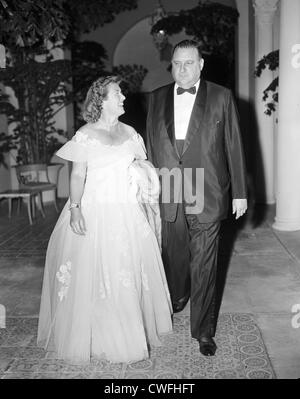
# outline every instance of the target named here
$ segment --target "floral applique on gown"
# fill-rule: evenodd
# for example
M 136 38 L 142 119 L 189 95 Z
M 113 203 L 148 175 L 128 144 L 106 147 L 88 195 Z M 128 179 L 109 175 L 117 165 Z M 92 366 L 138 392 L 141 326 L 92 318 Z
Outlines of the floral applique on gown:
M 107 359 L 112 362 L 135 362 L 149 357 L 149 345 L 161 345 L 159 336 L 172 331 L 171 315 L 172 311 L 171 303 L 160 252 L 160 221 L 157 201 L 149 204 L 141 198 L 148 189 L 150 181 L 153 196 L 158 196 L 159 186 L 157 175 L 152 165 L 147 161 L 142 138 L 128 125 L 118 122 L 117 129 L 122 129 L 129 138 L 123 143 L 117 146 L 106 145 L 95 139 L 90 139 L 87 134 L 80 131 L 57 152 L 58 157 L 77 162 L 87 162 L 87 175 L 81 205 L 87 228 L 86 236 L 75 235 L 70 228 L 69 199 L 62 211 L 50 238 L 47 251 L 40 310 L 38 332 L 38 345 L 49 351 L 55 351 L 58 357 L 74 362 L 89 362 L 91 357 Z

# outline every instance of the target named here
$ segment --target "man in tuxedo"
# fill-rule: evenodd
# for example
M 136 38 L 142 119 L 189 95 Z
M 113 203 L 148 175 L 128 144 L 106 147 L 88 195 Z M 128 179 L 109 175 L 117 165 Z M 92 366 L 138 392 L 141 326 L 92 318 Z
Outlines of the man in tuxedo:
M 216 330 L 215 301 L 218 244 L 221 220 L 227 217 L 230 193 L 232 198 L 232 211 L 238 220 L 247 210 L 247 197 L 245 163 L 236 107 L 230 90 L 200 78 L 204 63 L 198 44 L 194 41 L 186 40 L 175 45 L 172 58 L 172 73 L 175 83 L 157 89 L 150 93 L 147 122 L 147 147 L 149 159 L 159 171 L 161 182 L 162 254 L 174 312 L 181 311 L 190 297 L 191 313 L 191 336 L 199 341 L 200 352 L 206 356 L 215 355 L 216 345 L 213 339 Z

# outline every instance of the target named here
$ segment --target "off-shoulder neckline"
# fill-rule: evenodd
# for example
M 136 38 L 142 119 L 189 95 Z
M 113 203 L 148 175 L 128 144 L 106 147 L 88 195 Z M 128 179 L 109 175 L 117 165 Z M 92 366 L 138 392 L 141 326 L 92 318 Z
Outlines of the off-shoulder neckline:
M 137 137 L 137 133 L 135 133 L 131 135 L 125 140 L 120 144 L 117 145 L 113 144 L 107 144 L 103 143 L 99 140 L 95 138 L 90 138 L 87 133 L 86 133 L 79 130 L 75 133 L 78 134 L 78 133 L 81 135 L 85 137 L 85 142 L 95 143 L 104 147 L 112 148 L 115 147 L 117 148 L 122 146 L 126 143 L 130 141 L 134 141 L 135 137 L 136 135 Z

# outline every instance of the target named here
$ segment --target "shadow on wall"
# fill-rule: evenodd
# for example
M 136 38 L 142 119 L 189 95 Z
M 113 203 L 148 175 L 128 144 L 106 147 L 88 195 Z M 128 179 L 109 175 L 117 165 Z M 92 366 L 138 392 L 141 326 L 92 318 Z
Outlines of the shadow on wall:
M 266 186 L 263 163 L 262 153 L 259 140 L 258 125 L 254 105 L 252 102 L 246 101 L 242 98 L 237 100 L 240 118 L 240 124 L 241 130 L 245 153 L 248 178 L 249 201 L 249 205 L 253 208 L 253 212 L 251 216 L 251 220 L 253 227 L 257 227 L 261 225 L 265 219 L 266 215 L 267 207 L 261 205 L 266 203 Z
M 253 103 L 242 99 L 237 99 L 238 108 L 240 119 L 240 125 L 245 154 L 248 181 L 249 209 L 248 214 L 253 228 L 259 227 L 266 219 L 268 207 L 257 202 L 258 197 L 263 202 L 265 195 L 265 177 L 263 173 L 263 165 L 262 154 L 259 142 L 258 127 L 255 110 Z M 242 218 L 236 221 L 229 210 L 228 218 L 222 222 L 219 246 L 218 265 L 217 281 L 215 315 L 217 316 L 220 310 L 224 290 L 230 263 L 232 256 L 235 242 L 240 231 L 243 230 L 248 218 Z
M 119 118 L 122 122 L 127 124 L 131 126 L 143 137 L 144 141 L 146 140 L 146 129 L 147 107 L 147 99 L 148 93 L 139 92 L 139 93 L 128 94 L 124 103 L 125 114 L 124 114 Z
M 202 74 L 202 78 L 215 83 L 229 88 L 234 91 L 235 76 L 234 75 L 234 68 L 230 68 L 229 63 L 228 65 L 228 60 L 223 57 L 214 55 L 203 55 L 204 61 L 205 62 L 204 67 Z

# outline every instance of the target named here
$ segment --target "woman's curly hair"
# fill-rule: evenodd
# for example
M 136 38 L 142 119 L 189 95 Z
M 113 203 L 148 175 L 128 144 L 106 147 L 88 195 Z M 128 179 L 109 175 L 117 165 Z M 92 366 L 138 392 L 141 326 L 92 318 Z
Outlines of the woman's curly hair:
M 88 92 L 83 106 L 83 110 L 82 115 L 84 120 L 89 123 L 94 123 L 98 121 L 101 115 L 102 110 L 103 100 L 107 97 L 108 89 L 107 90 L 109 83 L 118 83 L 122 80 L 117 76 L 105 76 L 100 78 L 93 82 Z

